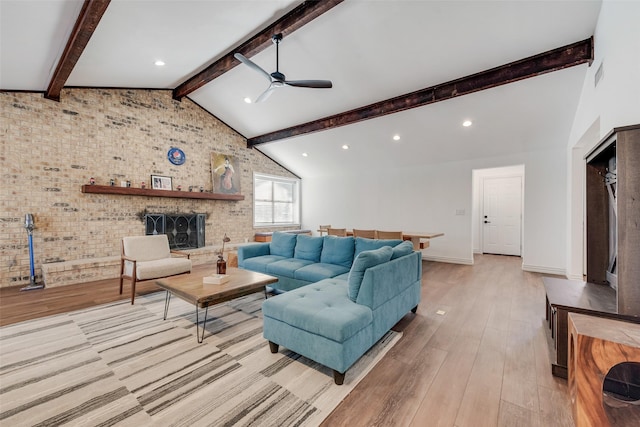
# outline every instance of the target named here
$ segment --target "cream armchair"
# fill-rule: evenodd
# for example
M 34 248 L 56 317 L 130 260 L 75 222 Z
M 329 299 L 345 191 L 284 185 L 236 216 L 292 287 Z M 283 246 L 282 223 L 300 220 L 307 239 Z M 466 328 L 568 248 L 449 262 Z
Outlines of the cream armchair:
M 191 273 L 192 265 L 189 253 L 170 250 L 167 235 L 155 235 L 124 237 L 122 243 L 120 278 L 120 295 L 123 291 L 123 278 L 131 279 L 131 304 L 134 304 L 136 282 L 171 276 L 184 273 Z M 171 257 L 172 254 L 180 255 L 183 257 Z

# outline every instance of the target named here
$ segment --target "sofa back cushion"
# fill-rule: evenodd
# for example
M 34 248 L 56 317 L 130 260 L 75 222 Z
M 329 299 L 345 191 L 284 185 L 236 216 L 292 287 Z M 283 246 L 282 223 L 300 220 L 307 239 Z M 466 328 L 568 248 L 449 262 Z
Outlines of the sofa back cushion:
M 124 255 L 135 259 L 138 261 L 147 261 L 161 259 L 170 257 L 170 249 L 167 234 L 159 234 L 157 235 L 152 235 L 123 237 L 122 243 Z
M 323 244 L 324 237 L 316 237 L 300 234 L 297 237 L 297 241 L 295 248 L 294 258 L 312 261 L 313 262 L 320 262 L 320 260 Z
M 270 244 L 270 254 L 275 255 L 282 256 L 288 258 L 293 258 L 294 253 L 294 249 L 296 245 L 297 235 L 292 233 L 274 232 Z
M 404 241 L 400 239 L 370 239 L 366 238 L 356 237 L 355 240 L 355 245 L 354 258 L 358 256 L 362 251 L 374 250 L 385 246 L 394 247 Z
M 355 259 L 351 268 L 348 279 L 348 295 L 351 300 L 355 302 L 357 298 L 358 294 L 366 269 L 389 261 L 391 258 L 393 251 L 392 247 L 385 246 L 378 249 L 360 252 Z
M 391 259 L 395 259 L 409 254 L 413 252 L 414 251 L 413 244 L 409 241 L 404 241 L 404 242 L 392 248 L 393 249 L 393 253 Z
M 353 262 L 354 256 L 355 241 L 353 237 L 341 237 L 330 235 L 324 237 L 324 239 L 320 262 L 330 264 L 338 265 L 350 268 Z

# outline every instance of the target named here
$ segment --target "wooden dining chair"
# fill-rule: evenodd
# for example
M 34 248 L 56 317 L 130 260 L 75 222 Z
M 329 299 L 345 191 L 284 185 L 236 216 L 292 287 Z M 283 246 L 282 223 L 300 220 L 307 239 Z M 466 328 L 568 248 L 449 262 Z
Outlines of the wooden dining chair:
M 377 230 L 377 238 L 380 239 L 403 239 L 403 235 L 402 231 L 385 231 Z
M 321 237 L 323 234 L 324 233 L 329 231 L 327 230 L 331 228 L 331 227 L 330 223 L 329 225 L 319 225 L 318 231 Z
M 365 230 L 353 229 L 353 233 L 354 237 L 359 237 L 372 239 L 376 239 L 376 230 Z
M 338 236 L 342 237 L 346 237 L 347 235 L 346 228 L 328 228 L 327 231 L 328 235 Z

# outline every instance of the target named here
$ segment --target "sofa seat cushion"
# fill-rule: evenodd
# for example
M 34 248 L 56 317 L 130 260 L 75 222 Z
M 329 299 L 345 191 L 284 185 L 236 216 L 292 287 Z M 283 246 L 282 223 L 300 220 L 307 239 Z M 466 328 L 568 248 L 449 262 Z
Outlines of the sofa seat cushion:
M 342 343 L 346 341 L 360 331 L 371 326 L 373 318 L 372 311 L 368 307 L 357 304 L 350 300 L 347 294 L 347 283 L 341 280 L 327 279 L 320 282 L 311 284 L 295 290 L 269 298 L 263 302 L 262 309 L 263 315 L 280 321 L 292 327 Z
M 353 237 L 342 237 L 329 235 L 324 237 L 324 240 L 321 255 L 320 262 L 330 264 L 341 265 L 345 267 L 350 268 L 353 262 L 354 256 L 355 241 Z
M 285 259 L 276 261 L 267 265 L 266 270 L 268 274 L 283 276 L 294 278 L 295 271 L 299 269 L 308 265 L 313 264 L 313 262 L 308 260 L 298 259 Z
M 163 259 L 148 261 L 138 261 L 136 267 L 136 280 L 146 280 L 191 272 L 192 264 L 190 260 L 186 258 L 165 258 Z M 132 276 L 133 262 L 125 261 L 125 275 Z
M 243 264 L 245 269 L 249 270 L 263 273 L 267 273 L 267 266 L 272 263 L 281 260 L 286 259 L 286 257 L 277 255 L 264 255 L 250 258 L 244 260 Z
M 343 274 L 349 271 L 349 268 L 339 265 L 320 263 L 313 263 L 303 267 L 295 271 L 294 276 L 295 279 L 303 280 L 311 282 L 316 282 Z

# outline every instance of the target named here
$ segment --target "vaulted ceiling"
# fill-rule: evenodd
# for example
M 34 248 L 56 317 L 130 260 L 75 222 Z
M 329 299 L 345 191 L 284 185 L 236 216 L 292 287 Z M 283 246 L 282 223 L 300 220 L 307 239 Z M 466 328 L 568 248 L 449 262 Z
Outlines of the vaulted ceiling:
M 38 91 L 56 94 L 55 82 L 65 86 L 173 89 L 175 97 L 187 96 L 254 143 L 274 139 L 254 146 L 301 177 L 321 176 L 347 170 L 356 173 L 378 165 L 401 167 L 497 156 L 566 145 L 587 67 L 590 49 L 601 1 L 463 1 L 357 0 L 310 2 L 283 0 L 159 0 L 120 0 L 85 2 L 78 0 L 0 0 L 0 89 Z M 264 76 L 233 59 L 233 53 L 241 52 L 268 72 L 275 71 L 275 46 L 269 41 L 272 32 L 284 32 L 280 48 L 279 70 L 292 80 L 331 79 L 332 89 L 279 88 L 263 103 L 245 103 L 245 97 L 254 100 L 269 86 Z M 537 55 L 520 67 L 525 79 L 514 78 L 514 67 L 500 68 L 488 83 L 475 74 Z M 472 86 L 444 87 L 440 85 L 464 78 Z M 448 94 L 440 101 L 425 98 L 429 91 Z M 73 52 L 65 49 L 72 34 L 72 43 L 85 47 Z M 79 16 L 84 17 L 82 31 L 73 31 Z M 561 47 L 555 63 L 546 54 Z M 472 120 L 473 126 L 462 127 L 463 120 Z M 318 120 L 318 126 L 297 127 Z M 395 103 L 382 102 L 399 96 Z M 282 128 L 290 131 L 272 136 Z M 360 109 L 373 103 L 377 108 Z M 165 66 L 153 65 L 161 59 Z M 321 130 L 305 134 L 309 128 Z

